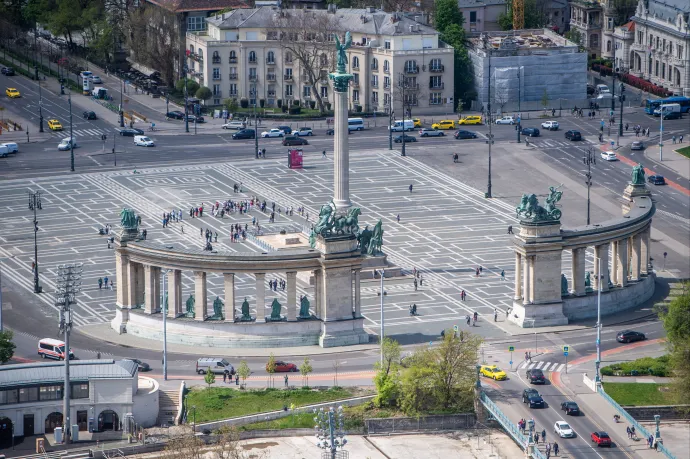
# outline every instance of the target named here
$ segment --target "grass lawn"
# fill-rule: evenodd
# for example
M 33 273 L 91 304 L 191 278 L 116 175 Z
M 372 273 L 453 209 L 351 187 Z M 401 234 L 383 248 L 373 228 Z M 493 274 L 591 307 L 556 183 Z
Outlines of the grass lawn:
M 298 389 L 292 390 L 279 390 L 273 389 L 244 391 L 228 388 L 217 387 L 205 388 L 199 387 L 194 389 L 187 395 L 186 404 L 188 411 L 188 419 L 192 414 L 192 406 L 196 406 L 196 423 L 223 419 L 258 413 L 280 410 L 286 405 L 302 406 L 318 403 L 345 399 L 368 394 L 356 388 L 333 388 L 326 390 Z
M 675 151 L 688 158 L 690 158 L 690 146 L 686 146 Z
M 669 405 L 674 403 L 671 393 L 658 390 L 661 388 L 667 388 L 668 384 L 640 383 L 611 383 L 603 382 L 604 390 L 608 395 L 621 405 L 626 406 L 640 406 L 663 405 Z

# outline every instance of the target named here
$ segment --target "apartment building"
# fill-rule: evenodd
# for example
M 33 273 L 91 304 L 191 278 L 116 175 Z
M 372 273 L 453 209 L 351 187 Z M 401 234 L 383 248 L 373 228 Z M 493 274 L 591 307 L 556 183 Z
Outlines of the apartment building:
M 327 104 L 333 104 L 332 87 L 327 75 L 335 68 L 335 35 L 343 36 L 347 30 L 352 34 L 352 45 L 348 52 L 348 71 L 354 75 L 349 88 L 348 98 L 351 110 L 374 111 L 402 110 L 402 97 L 397 88 L 399 81 L 405 82 L 405 107 L 417 108 L 424 113 L 446 113 L 453 108 L 454 49 L 439 40 L 439 33 L 432 28 L 401 13 L 387 13 L 374 8 L 358 9 L 336 9 L 332 4 L 328 10 L 282 9 L 271 7 L 237 10 L 208 18 L 206 31 L 186 34 L 189 75 L 202 85 L 209 87 L 213 92 L 212 104 L 218 105 L 228 98 L 247 99 L 250 106 L 274 109 L 298 100 L 307 105 L 316 99 L 315 92 Z M 316 65 L 320 75 L 315 85 L 305 73 L 310 66 L 288 49 L 285 42 L 318 41 L 320 60 Z M 323 24 L 324 16 L 333 27 L 331 33 L 304 32 L 280 29 L 280 19 L 290 15 L 308 15 L 304 20 Z
M 648 80 L 671 91 L 677 95 L 690 96 L 690 2 L 686 0 L 640 0 L 635 15 L 632 19 L 635 24 L 634 33 L 635 38 L 632 44 L 629 59 L 630 73 L 634 75 Z
M 506 0 L 458 0 L 458 5 L 460 10 L 463 14 L 465 21 L 462 25 L 464 29 L 468 32 L 501 31 L 501 27 L 498 23 L 499 15 L 506 14 L 507 10 Z
M 601 54 L 602 42 L 602 21 L 604 10 L 602 4 L 597 1 L 589 0 L 572 0 L 570 4 L 570 30 L 578 32 L 580 36 L 579 45 L 586 49 L 589 54 L 594 58 L 598 58 Z

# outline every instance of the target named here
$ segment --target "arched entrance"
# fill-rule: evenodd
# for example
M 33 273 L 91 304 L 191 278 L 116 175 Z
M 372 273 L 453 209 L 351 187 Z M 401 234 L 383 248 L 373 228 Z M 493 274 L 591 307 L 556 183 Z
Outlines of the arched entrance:
M 9 418 L 5 417 L 0 417 L 0 449 L 3 449 L 7 447 L 11 446 L 12 442 L 13 430 L 13 423 Z
M 120 426 L 118 414 L 111 410 L 105 410 L 99 414 L 98 421 L 98 431 L 116 431 L 120 430 Z
M 63 417 L 62 413 L 58 412 L 52 412 L 46 417 L 45 422 L 45 434 L 54 433 L 54 428 L 63 426 Z

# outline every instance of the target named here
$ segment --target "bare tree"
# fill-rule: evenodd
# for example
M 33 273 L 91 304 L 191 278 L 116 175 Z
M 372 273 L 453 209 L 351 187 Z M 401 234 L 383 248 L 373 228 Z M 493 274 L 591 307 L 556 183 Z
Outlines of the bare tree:
M 163 8 L 152 6 L 141 6 L 130 17 L 129 33 L 127 42 L 129 49 L 136 55 L 136 60 L 151 68 L 160 72 L 162 79 L 170 86 L 174 81 L 176 64 L 179 57 L 177 21 L 176 16 Z
M 238 459 L 261 458 L 267 457 L 266 456 L 265 452 L 259 452 L 245 453 L 240 441 L 240 437 L 239 433 L 235 427 L 222 427 L 218 433 L 219 433 L 214 452 L 215 459 Z
M 204 442 L 189 429 L 189 430 L 182 434 L 171 437 L 164 449 L 160 457 L 163 459 L 202 459 L 204 456 L 202 449 Z
M 493 83 L 493 89 L 492 94 L 494 101 L 500 108 L 500 112 L 503 113 L 505 105 L 510 101 L 510 95 L 508 86 L 506 80 L 499 80 L 497 81 L 494 76 Z
M 335 47 L 333 39 L 334 35 L 340 31 L 336 15 L 330 14 L 325 11 L 305 10 L 296 9 L 276 11 L 266 30 L 267 39 L 279 40 L 285 59 L 291 59 L 298 62 L 302 71 L 302 75 L 311 88 L 311 94 L 316 100 L 320 112 L 325 114 L 326 108 L 317 86 L 318 82 L 327 80 L 327 74 L 335 68 Z

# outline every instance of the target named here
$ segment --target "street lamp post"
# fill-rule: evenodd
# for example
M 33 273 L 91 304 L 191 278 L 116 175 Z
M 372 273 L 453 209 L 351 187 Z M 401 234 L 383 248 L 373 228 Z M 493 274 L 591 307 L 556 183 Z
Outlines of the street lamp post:
M 72 109 L 71 92 L 71 88 L 69 91 L 68 100 L 69 109 L 70 131 L 70 169 L 73 173 L 75 170 L 74 147 L 73 126 Z
M 124 81 L 122 78 L 120 86 L 120 98 L 119 117 L 119 121 L 120 127 L 124 127 L 124 114 L 123 99 L 123 95 Z
M 619 88 L 619 108 L 620 112 L 619 119 L 619 126 L 617 140 L 617 144 L 620 148 L 620 137 L 623 136 L 623 109 L 625 98 L 626 98 L 625 93 L 625 86 L 621 81 Z
M 390 111 L 389 116 L 389 150 L 393 150 L 393 144 L 392 127 L 394 123 L 394 112 L 392 104 L 392 96 L 391 98 L 391 102 L 389 102 Z
M 401 156 L 406 156 L 406 143 L 405 138 L 406 134 L 405 125 L 405 120 L 412 117 L 406 117 L 405 108 L 405 91 L 407 83 L 404 74 L 399 74 L 399 79 L 398 86 L 402 92 L 401 96 L 403 116 L 402 117 L 402 147 Z
M 43 120 L 42 109 L 42 88 L 41 81 L 39 78 L 38 70 L 38 66 L 35 66 L 35 74 L 39 89 L 39 132 L 42 133 L 44 132 Z
M 254 125 L 255 132 L 254 139 L 255 155 L 255 159 L 259 159 L 258 138 L 259 136 L 256 109 L 257 95 L 256 88 L 255 84 L 250 90 L 250 98 L 254 100 L 254 102 L 252 105 L 253 109 Z
M 591 165 L 596 163 L 596 156 L 593 150 L 590 147 L 585 153 L 583 160 L 584 164 L 588 167 L 587 172 L 584 176 L 588 179 L 585 183 L 587 186 L 587 225 L 590 225 L 590 188 L 592 184 L 591 177 L 592 179 L 591 169 Z
M 488 89 L 487 108 L 486 120 L 489 127 L 489 133 L 487 142 L 489 146 L 488 151 L 488 174 L 487 191 L 485 194 L 485 198 L 492 198 L 491 168 L 491 153 L 493 141 L 492 129 L 493 119 L 492 121 L 491 102 L 491 59 L 492 51 L 488 41 L 488 35 L 484 34 L 482 38 L 484 47 L 488 55 L 488 69 L 489 79 L 487 89 Z
M 183 68 L 184 72 L 184 89 L 185 111 L 185 132 L 189 134 L 188 112 L 188 95 L 187 82 L 188 66 L 185 64 Z
M 384 289 L 384 284 L 385 270 L 378 270 L 381 277 L 380 288 L 380 344 L 381 342 L 380 351 L 380 361 L 383 366 L 383 359 L 384 361 L 383 350 L 384 328 L 384 298 L 385 294 Z
M 33 210 L 34 216 L 33 220 L 34 228 L 34 264 L 33 268 L 34 272 L 34 293 L 42 293 L 42 288 L 39 282 L 39 268 L 38 261 L 37 238 L 38 227 L 37 220 L 37 210 L 42 209 L 41 196 L 41 192 L 39 191 L 33 192 L 29 191 L 29 209 Z
M 520 68 L 519 66 L 517 71 L 518 89 L 518 108 L 517 131 L 517 143 L 521 143 L 521 137 L 520 139 L 521 131 L 521 87 L 520 83 L 521 81 Z

